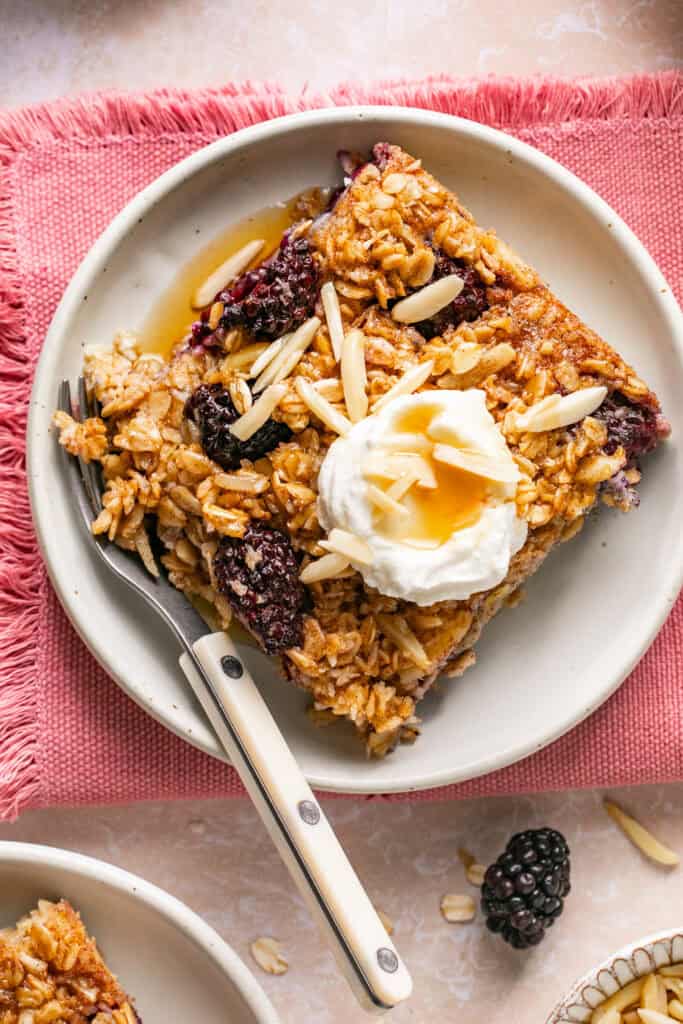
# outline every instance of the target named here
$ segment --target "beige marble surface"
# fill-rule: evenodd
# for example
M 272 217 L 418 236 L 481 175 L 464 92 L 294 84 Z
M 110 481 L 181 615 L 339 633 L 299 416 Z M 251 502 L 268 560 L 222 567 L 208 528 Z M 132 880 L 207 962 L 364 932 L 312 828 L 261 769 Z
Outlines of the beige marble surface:
M 340 5 L 311 0 L 237 2 L 233 0 L 0 0 L 4 50 L 0 71 L 0 105 L 17 105 L 96 88 L 215 85 L 232 78 L 275 78 L 291 89 L 324 89 L 338 81 L 445 72 L 457 75 L 504 73 L 610 74 L 683 65 L 683 0 L 432 0 L 427 5 L 399 0 L 350 0 Z M 654 930 L 683 923 L 683 874 L 654 868 L 632 849 L 605 816 L 598 793 L 571 794 L 450 804 L 388 804 L 380 801 L 330 802 L 328 812 L 374 900 L 396 923 L 395 937 L 415 977 L 415 998 L 391 1016 L 399 1024 L 525 1024 L 542 1020 L 573 978 L 623 943 Z M 200 913 L 247 959 L 249 941 L 270 933 L 283 940 L 292 967 L 282 978 L 260 977 L 286 1024 L 352 1024 L 366 1019 L 350 999 L 252 809 L 244 801 L 30 812 L 14 825 L 0 825 L 0 836 L 67 847 L 107 859 L 162 885 Z M 573 847 L 575 889 L 562 920 L 538 950 L 520 956 L 487 934 L 480 919 L 468 925 L 448 925 L 439 917 L 439 900 L 444 891 L 468 891 L 455 851 L 463 843 L 486 862 L 495 856 L 513 830 L 547 823 L 564 829 Z M 622 794 L 623 800 L 664 838 L 683 850 L 683 785 L 635 790 Z
M 363 80 L 444 72 L 459 75 L 551 73 L 560 74 L 613 74 L 668 67 L 683 62 L 683 6 L 680 0 L 447 0 L 345 0 L 344 4 L 313 0 L 41 0 L 0 0 L 0 20 L 4 40 L 0 82 L 0 103 L 16 105 L 84 90 L 103 88 L 146 88 L 161 85 L 217 85 L 227 80 L 250 78 L 278 80 L 289 89 L 324 89 L 341 80 Z
M 330 801 L 325 806 L 375 904 L 395 921 L 394 938 L 414 976 L 415 990 L 411 1002 L 393 1011 L 388 1019 L 398 1024 L 540 1024 L 574 979 L 619 947 L 650 932 L 683 924 L 683 870 L 664 870 L 649 863 L 627 842 L 604 812 L 599 793 L 568 794 L 443 804 Z M 0 838 L 44 842 L 98 856 L 144 876 L 176 895 L 212 924 L 253 968 L 286 1024 L 359 1024 L 369 1018 L 357 1008 L 334 967 L 253 810 L 244 800 L 27 813 L 17 824 L 0 826 Z M 488 864 L 515 830 L 547 824 L 562 828 L 571 844 L 573 889 L 563 915 L 540 947 L 527 953 L 514 952 L 484 929 L 481 917 L 468 924 L 448 924 L 440 917 L 439 898 L 446 892 L 477 893 L 466 882 L 455 851 L 463 844 Z M 657 834 L 683 852 L 683 785 L 634 789 L 613 794 Z M 276 978 L 262 974 L 249 958 L 249 942 L 262 935 L 273 935 L 282 941 L 291 966 L 287 974 Z

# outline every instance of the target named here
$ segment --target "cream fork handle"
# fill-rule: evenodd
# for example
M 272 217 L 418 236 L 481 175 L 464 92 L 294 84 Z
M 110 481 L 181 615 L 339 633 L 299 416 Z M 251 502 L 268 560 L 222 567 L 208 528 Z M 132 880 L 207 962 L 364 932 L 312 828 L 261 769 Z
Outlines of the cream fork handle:
M 186 652 L 179 661 L 187 677 L 319 927 L 331 947 L 340 968 L 356 996 L 367 1009 L 382 1012 L 409 998 L 413 982 L 276 724 L 268 708 L 228 634 L 221 632 L 203 636 L 192 646 L 197 665 Z M 205 678 L 197 670 L 199 665 Z

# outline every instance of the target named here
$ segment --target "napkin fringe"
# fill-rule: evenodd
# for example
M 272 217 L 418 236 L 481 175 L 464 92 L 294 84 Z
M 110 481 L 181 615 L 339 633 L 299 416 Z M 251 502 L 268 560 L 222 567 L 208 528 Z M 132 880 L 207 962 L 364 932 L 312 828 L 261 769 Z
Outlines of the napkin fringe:
M 38 674 L 36 664 L 36 652 L 40 645 L 40 615 L 43 572 L 40 557 L 30 525 L 31 515 L 26 484 L 24 444 L 32 363 L 27 354 L 23 305 L 19 296 L 19 277 L 13 240 L 11 207 L 8 193 L 0 193 L 0 650 L 2 654 L 2 677 L 0 681 L 0 818 L 14 818 L 22 806 L 39 803 L 40 775 L 38 764 L 39 730 Z
M 341 84 L 328 93 L 302 92 L 292 97 L 274 83 L 248 82 L 192 92 L 166 89 L 144 94 L 117 92 L 99 93 L 0 113 L 0 149 L 17 152 L 54 142 L 127 136 L 133 139 L 179 133 L 203 133 L 213 138 L 259 122 L 304 110 L 341 105 L 372 104 L 427 108 L 502 127 L 563 122 L 563 131 L 572 121 L 666 119 L 683 114 L 683 79 L 677 70 L 653 75 L 636 75 L 626 78 L 568 80 L 542 76 L 523 79 L 497 77 L 481 80 L 464 80 L 441 74 L 420 80 L 388 80 L 365 87 L 351 82 Z

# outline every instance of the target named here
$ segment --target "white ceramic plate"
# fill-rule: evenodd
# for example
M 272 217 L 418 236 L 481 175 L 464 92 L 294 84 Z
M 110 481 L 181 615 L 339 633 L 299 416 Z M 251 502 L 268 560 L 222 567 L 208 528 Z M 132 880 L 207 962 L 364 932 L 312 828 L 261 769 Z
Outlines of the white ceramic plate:
M 265 994 L 235 952 L 212 929 L 177 899 L 141 878 L 99 860 L 52 847 L 4 841 L 0 845 L 0 927 L 9 926 L 37 905 L 37 900 L 66 898 L 80 913 L 87 929 L 96 939 L 102 955 L 127 992 L 135 998 L 135 1004 L 144 1024 L 168 1024 L 170 1006 L 173 1021 L 200 1021 L 204 1024 L 278 1024 L 278 1017 Z
M 54 585 L 72 621 L 96 657 L 134 700 L 170 729 L 207 752 L 220 757 L 218 746 L 178 668 L 176 644 L 161 624 L 107 573 L 89 549 L 59 475 L 56 443 L 47 435 L 60 377 L 78 375 L 83 342 L 109 342 L 118 328 L 139 329 L 150 307 L 190 256 L 228 224 L 313 184 L 339 181 L 335 157 L 338 148 L 366 149 L 378 140 L 391 140 L 423 158 L 424 164 L 457 191 L 482 223 L 494 227 L 537 268 L 564 301 L 611 341 L 657 390 L 673 427 L 673 440 L 648 460 L 640 509 L 627 516 L 605 513 L 591 521 L 579 539 L 554 554 L 529 586 L 527 600 L 518 610 L 503 613 L 488 627 L 478 647 L 479 664 L 458 681 L 447 682 L 423 702 L 424 733 L 417 743 L 379 762 L 369 762 L 350 729 L 313 729 L 303 713 L 306 697 L 280 680 L 266 658 L 247 649 L 245 656 L 311 784 L 328 790 L 365 793 L 421 789 L 470 778 L 516 761 L 555 739 L 597 708 L 620 683 L 654 638 L 680 589 L 683 560 L 683 469 L 679 439 L 683 434 L 683 330 L 680 311 L 657 267 L 617 215 L 581 182 L 549 158 L 503 134 L 468 121 L 417 110 L 382 108 L 322 110 L 288 117 L 244 130 L 193 155 L 141 192 L 98 240 L 73 278 L 52 323 L 37 370 L 29 426 L 29 472 L 35 524 Z
M 675 928 L 666 931 L 650 935 L 622 948 L 595 968 L 576 981 L 568 993 L 554 1009 L 546 1020 L 546 1024 L 589 1024 L 594 1009 L 628 984 L 662 967 L 683 962 L 683 929 Z

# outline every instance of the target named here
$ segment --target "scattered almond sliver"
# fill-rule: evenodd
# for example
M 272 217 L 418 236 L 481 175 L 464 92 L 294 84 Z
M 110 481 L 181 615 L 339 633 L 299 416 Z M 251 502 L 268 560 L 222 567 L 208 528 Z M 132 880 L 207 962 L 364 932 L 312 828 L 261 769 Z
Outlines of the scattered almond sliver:
M 257 378 L 253 386 L 254 393 L 258 393 L 270 384 L 275 383 L 284 367 L 291 363 L 292 357 L 295 353 L 302 355 L 312 341 L 320 325 L 320 320 L 316 317 L 312 317 L 299 326 L 293 333 L 283 336 L 284 345 Z
M 459 847 L 457 853 L 459 859 L 465 869 L 468 869 L 472 865 L 476 863 L 476 857 L 464 847 Z
M 672 1018 L 667 1014 L 654 1010 L 638 1008 L 637 1012 L 643 1024 L 670 1024 Z
M 320 546 L 329 551 L 345 556 L 349 561 L 359 563 L 363 565 L 371 565 L 373 561 L 373 552 L 367 543 L 353 533 L 336 528 L 331 530 L 326 540 L 320 542 Z
M 341 361 L 344 339 L 344 330 L 337 293 L 334 283 L 329 281 L 322 286 L 320 294 L 331 344 L 336 362 Z
M 250 376 L 255 378 L 258 377 L 279 353 L 283 347 L 288 336 L 284 336 L 267 345 L 254 362 L 250 369 Z
M 275 938 L 263 937 L 252 943 L 250 948 L 253 957 L 257 964 L 267 973 L 275 975 L 282 975 L 287 971 L 289 965 L 282 952 L 282 946 Z
M 464 286 L 464 280 L 457 275 L 449 275 L 430 284 L 395 304 L 391 311 L 392 318 L 398 322 L 408 324 L 417 323 L 432 317 L 457 297 Z
M 376 621 L 382 632 L 419 667 L 426 670 L 431 664 L 430 660 L 422 645 L 410 628 L 405 619 L 398 615 L 382 614 L 376 614 Z
M 609 1014 L 613 1011 L 620 1013 L 639 1001 L 644 981 L 642 977 L 631 982 L 611 996 L 597 1007 L 593 1012 L 590 1019 L 590 1024 L 609 1024 Z
M 407 452 L 400 452 L 387 454 L 378 451 L 369 453 L 363 464 L 363 475 L 367 478 L 378 478 L 398 481 L 407 475 L 413 476 L 420 485 L 429 489 L 436 489 L 436 479 L 432 468 L 425 458 L 420 455 Z M 390 495 L 396 499 L 396 493 Z
M 397 501 L 401 500 L 414 484 L 420 480 L 420 474 L 415 472 L 407 472 L 398 477 L 389 487 L 385 493 L 389 497 Z
M 380 512 L 399 516 L 404 518 L 410 514 L 407 508 L 388 494 L 373 484 L 368 484 L 366 490 L 367 496 L 372 505 Z
M 424 435 L 405 432 L 401 432 L 394 434 L 389 434 L 382 437 L 382 449 L 386 451 L 400 451 L 408 453 L 427 454 L 431 453 L 434 442 Z
M 350 419 L 353 423 L 361 421 L 367 415 L 368 405 L 368 398 L 366 393 L 367 381 L 365 358 L 365 337 L 362 331 L 353 329 L 344 336 L 341 358 L 341 374 L 345 401 L 347 410 Z
M 512 459 L 504 460 L 478 452 L 457 448 L 447 444 L 436 443 L 432 452 L 434 459 L 477 476 L 498 482 L 509 483 L 517 483 L 521 474 Z
M 203 309 L 211 303 L 216 295 L 243 272 L 262 250 L 265 243 L 263 239 L 255 239 L 248 243 L 230 257 L 214 271 L 208 277 L 195 291 L 191 304 L 194 309 Z
M 607 387 L 597 386 L 579 390 L 563 396 L 554 394 L 533 405 L 522 414 L 517 414 L 513 427 L 520 432 L 541 432 L 565 427 L 577 422 L 592 414 L 602 403 L 607 394 Z
M 305 584 L 309 584 L 327 579 L 334 578 L 350 566 L 350 560 L 343 555 L 336 553 L 329 553 L 316 560 L 311 562 L 303 569 L 299 575 L 300 581 Z
M 224 363 L 225 369 L 247 369 L 253 366 L 255 362 L 269 347 L 267 343 L 254 343 L 229 354 L 226 358 Z
M 471 896 L 463 894 L 447 894 L 442 897 L 440 905 L 441 912 L 444 919 L 450 923 L 462 923 L 471 921 L 475 915 L 476 909 L 474 901 Z
M 382 396 L 375 403 L 372 410 L 373 414 L 379 411 L 396 398 L 413 393 L 426 382 L 433 370 L 434 366 L 433 359 L 416 365 L 406 371 L 398 381 Z
M 349 419 L 333 407 L 311 384 L 302 377 L 296 377 L 295 386 L 300 398 L 313 414 L 332 430 L 341 435 L 346 434 L 351 428 L 351 423 Z
M 667 866 L 676 866 L 679 862 L 679 857 L 676 853 L 656 839 L 651 833 L 617 806 L 609 800 L 605 800 L 604 805 L 607 812 L 627 836 L 642 853 L 657 863 Z
M 287 392 L 287 386 L 283 384 L 273 384 L 266 389 L 247 412 L 230 425 L 229 429 L 232 434 L 240 440 L 245 441 L 255 433 L 269 418 L 274 410 Z

